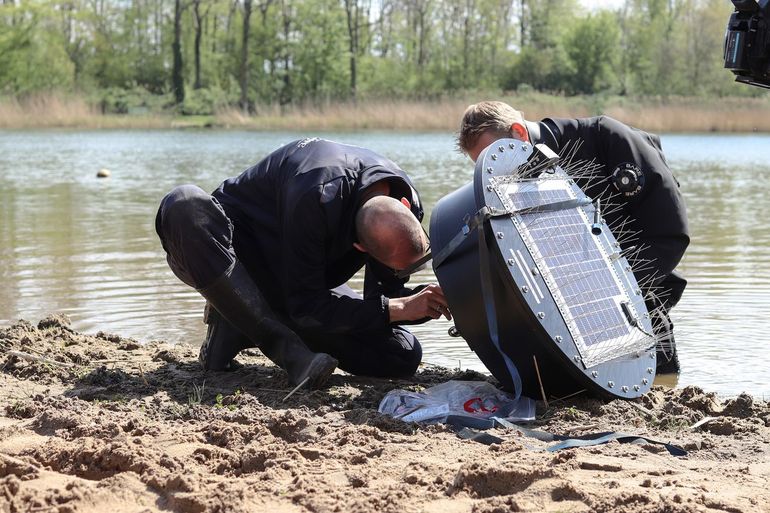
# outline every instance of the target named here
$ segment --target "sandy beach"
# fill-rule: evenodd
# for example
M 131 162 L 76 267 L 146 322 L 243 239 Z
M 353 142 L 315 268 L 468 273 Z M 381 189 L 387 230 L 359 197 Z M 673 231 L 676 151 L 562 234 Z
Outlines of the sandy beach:
M 203 373 L 198 365 L 196 348 L 146 340 L 138 341 L 102 332 L 92 335 L 74 332 L 65 316 L 50 316 L 35 325 L 24 320 L 0 331 L 0 512 L 138 512 L 161 511 L 198 512 L 450 512 L 499 513 L 511 511 L 586 512 L 770 512 L 770 406 L 745 394 L 724 401 L 695 387 L 674 390 L 658 388 L 637 401 L 603 401 L 582 396 L 538 405 L 537 420 L 527 427 L 572 436 L 601 431 L 620 431 L 674 444 L 687 450 L 687 456 L 673 456 L 661 445 L 611 442 L 601 445 L 548 452 L 550 444 L 502 428 L 487 431 L 503 441 L 489 445 L 461 439 L 447 425 L 422 426 L 385 417 L 375 411 L 382 397 L 393 388 L 417 390 L 452 379 L 485 380 L 485 375 L 426 366 L 409 381 L 373 380 L 336 373 L 324 390 L 299 392 L 282 403 L 289 387 L 284 373 L 255 350 L 238 358 L 245 367 L 230 373 Z M 712 419 L 692 429 L 693 424 L 708 417 Z

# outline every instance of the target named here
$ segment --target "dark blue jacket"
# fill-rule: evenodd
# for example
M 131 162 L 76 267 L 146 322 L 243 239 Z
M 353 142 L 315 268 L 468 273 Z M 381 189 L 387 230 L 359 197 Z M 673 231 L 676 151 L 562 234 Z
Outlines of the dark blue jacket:
M 384 179 L 390 183 L 392 196 L 409 198 L 415 216 L 422 221 L 423 209 L 417 193 L 407 175 L 392 161 L 364 148 L 314 138 L 295 141 L 280 148 L 238 176 L 224 181 L 213 194 L 233 222 L 233 243 L 237 256 L 247 268 L 274 309 L 304 329 L 325 333 L 356 333 L 381 330 L 389 326 L 388 297 L 400 297 L 411 292 L 386 267 L 353 247 L 356 241 L 355 218 L 364 189 Z M 364 299 L 336 296 L 329 290 L 345 283 L 366 264 Z

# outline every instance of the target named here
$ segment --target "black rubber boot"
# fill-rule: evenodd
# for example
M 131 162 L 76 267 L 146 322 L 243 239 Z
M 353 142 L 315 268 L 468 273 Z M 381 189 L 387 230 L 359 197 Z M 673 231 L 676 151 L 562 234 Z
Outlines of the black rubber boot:
M 653 327 L 657 337 L 656 352 L 657 363 L 655 371 L 659 374 L 680 373 L 680 365 L 673 330 L 673 326 L 667 313 L 658 312 L 653 319 Z
M 233 358 L 244 347 L 243 334 L 252 343 L 249 347 L 258 347 L 272 361 L 287 372 L 290 383 L 295 387 L 308 378 L 306 386 L 310 388 L 319 388 L 333 372 L 339 362 L 326 353 L 312 353 L 296 333 L 277 319 L 243 265 L 237 259 L 232 269 L 221 276 L 206 288 L 198 290 L 209 303 L 227 322 L 209 323 L 209 333 L 201 350 L 201 360 L 205 369 L 224 370 L 230 366 Z M 230 331 L 236 330 L 242 333 L 240 337 L 228 337 L 228 322 Z
M 231 371 L 243 367 L 234 358 L 241 350 L 256 346 L 249 338 L 229 324 L 208 301 L 204 313 L 204 322 L 208 325 L 206 336 L 199 352 L 199 360 L 204 370 L 221 371 Z

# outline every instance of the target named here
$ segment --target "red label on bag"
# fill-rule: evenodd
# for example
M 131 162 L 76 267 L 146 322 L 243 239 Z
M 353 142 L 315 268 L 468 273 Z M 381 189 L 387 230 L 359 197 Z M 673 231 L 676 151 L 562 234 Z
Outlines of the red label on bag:
M 468 400 L 464 403 L 463 407 L 466 412 L 472 413 L 476 413 L 480 411 L 487 413 L 493 413 L 497 411 L 498 407 L 497 405 L 493 406 L 491 409 L 487 409 L 484 405 L 483 401 L 480 397 L 476 397 Z

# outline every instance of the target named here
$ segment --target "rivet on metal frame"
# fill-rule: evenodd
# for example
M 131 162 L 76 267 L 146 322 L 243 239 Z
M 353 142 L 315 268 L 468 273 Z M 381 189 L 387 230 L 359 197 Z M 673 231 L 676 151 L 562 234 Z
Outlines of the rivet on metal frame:
M 535 267 L 534 267 L 530 269 L 531 273 L 533 276 L 537 276 L 539 273 L 538 269 Z
M 490 172 L 490 174 L 494 172 L 494 171 L 493 167 L 489 167 L 486 169 L 489 174 Z
M 544 319 L 545 317 L 545 313 L 543 312 L 538 312 L 537 317 L 540 319 Z
M 638 385 L 634 385 L 633 387 L 634 391 L 638 391 L 640 390 L 640 386 Z
M 509 142 L 509 147 L 510 149 L 514 149 L 515 147 L 515 145 L 512 141 L 510 144 Z
M 513 266 L 515 264 L 515 260 L 513 258 L 509 258 L 507 261 L 507 263 L 509 266 Z
M 491 192 L 493 189 L 494 188 L 490 185 L 487 185 L 486 188 L 487 191 Z
M 497 232 L 496 235 L 498 239 L 503 239 L 504 237 L 504 236 L 503 232 Z
M 558 343 L 561 343 L 563 339 L 562 336 L 558 335 L 555 337 L 555 341 Z
M 649 374 L 653 374 L 654 373 L 654 369 L 652 367 L 648 367 L 647 369 L 647 373 Z
M 655 352 L 649 352 L 648 354 L 649 358 L 654 359 L 656 355 Z
M 597 378 L 598 377 L 598 373 L 597 371 L 593 371 L 592 370 L 591 375 L 593 378 Z
M 637 288 L 636 290 L 635 288 L 635 294 L 638 295 L 642 295 L 642 293 L 641 289 Z
M 505 149 L 503 145 L 500 145 L 498 148 L 498 149 L 500 152 L 504 152 Z
M 643 380 L 642 378 L 642 383 L 643 385 L 647 385 L 649 383 L 648 379 L 644 378 Z
M 526 286 L 522 286 L 521 289 L 523 293 L 528 293 L 529 291 L 529 287 L 525 285 Z
M 529 149 L 527 144 L 523 144 L 521 149 L 526 152 Z
M 491 157 L 492 160 L 497 160 L 497 156 L 496 154 L 492 154 Z
M 581 359 L 580 355 L 575 355 L 573 358 L 574 361 L 576 362 L 580 362 L 581 360 Z
M 609 388 L 613 388 L 614 386 L 614 382 L 612 381 L 608 381 L 607 385 Z
M 622 392 L 628 392 L 628 386 L 622 386 L 621 388 Z

